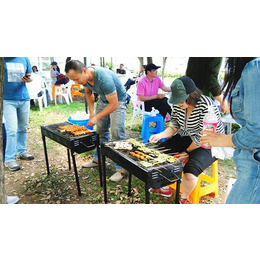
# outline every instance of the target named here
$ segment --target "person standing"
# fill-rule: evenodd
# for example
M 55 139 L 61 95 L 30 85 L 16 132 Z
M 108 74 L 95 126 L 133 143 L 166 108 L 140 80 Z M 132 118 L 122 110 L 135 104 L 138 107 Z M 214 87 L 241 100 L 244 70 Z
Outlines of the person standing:
M 140 101 L 144 101 L 145 107 L 145 111 L 151 112 L 153 106 L 157 111 L 158 109 L 163 118 L 165 118 L 168 112 L 168 115 L 170 119 L 171 111 L 171 107 L 168 103 L 168 99 L 164 93 L 160 94 L 158 93 L 159 89 L 159 88 L 166 92 L 171 92 L 171 91 L 170 87 L 166 87 L 159 77 L 157 75 L 157 70 L 161 67 L 151 63 L 146 66 L 145 70 L 146 76 L 141 78 L 137 85 L 137 91 L 136 93 Z
M 3 112 L 5 120 L 6 136 L 5 165 L 10 171 L 15 171 L 21 169 L 20 165 L 17 163 L 15 155 L 20 159 L 27 160 L 33 160 L 34 156 L 28 153 L 27 152 L 26 144 L 27 142 L 27 129 L 29 117 L 30 101 L 29 93 L 25 84 L 27 82 L 32 82 L 31 75 L 32 71 L 30 62 L 27 57 L 4 57 L 4 68 L 5 72 L 4 81 Z
M 68 78 L 72 80 L 77 84 L 82 84 L 85 88 L 85 94 L 89 110 L 89 119 L 88 126 L 92 126 L 96 125 L 96 129 L 99 134 L 101 144 L 102 142 L 109 141 L 110 137 L 109 131 L 111 127 L 112 140 L 125 140 L 125 127 L 126 105 L 126 99 L 127 97 L 125 88 L 122 85 L 119 79 L 115 73 L 102 67 L 87 67 L 81 62 L 77 60 L 70 60 L 65 67 L 65 71 Z M 113 181 L 118 181 L 122 179 L 126 172 L 123 168 L 117 165 L 116 168 L 116 173 L 109 178 Z M 94 167 L 98 166 L 98 158 L 97 151 L 96 149 L 93 160 L 82 165 L 84 167 Z M 98 93 L 100 97 L 97 103 L 96 109 L 96 113 L 94 113 L 94 93 Z
M 227 100 L 223 99 L 223 95 L 221 92 L 221 88 L 218 79 L 220 69 L 223 59 L 222 57 L 190 57 L 187 65 L 186 76 L 189 76 L 195 83 L 198 88 L 202 91 L 204 95 L 215 98 L 221 103 L 222 112 L 227 113 L 230 111 L 230 106 Z
M 227 59 L 226 66 L 227 71 L 225 77 L 223 86 L 226 90 L 224 97 L 228 96 L 231 103 L 231 113 L 236 121 L 241 127 L 238 131 L 233 134 L 227 135 L 202 131 L 201 144 L 205 144 L 206 143 L 214 147 L 236 147 L 234 154 L 234 160 L 236 164 L 237 179 L 230 192 L 226 201 L 227 204 L 260 204 L 260 121 L 260 117 L 259 113 L 260 109 L 260 90 L 259 86 L 260 78 L 260 58 L 233 57 Z

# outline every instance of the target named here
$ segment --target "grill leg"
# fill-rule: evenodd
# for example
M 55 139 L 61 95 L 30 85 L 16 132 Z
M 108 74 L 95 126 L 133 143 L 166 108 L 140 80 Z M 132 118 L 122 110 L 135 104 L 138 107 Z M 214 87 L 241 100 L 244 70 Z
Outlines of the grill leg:
M 146 204 L 149 204 L 150 196 L 149 188 L 151 187 L 149 187 L 147 182 L 145 182 L 145 190 L 146 200 Z
M 50 174 L 49 165 L 47 152 L 46 139 L 46 138 L 43 134 L 42 137 L 44 147 L 44 151 L 46 163 L 47 172 L 48 176 Z
M 79 180 L 78 175 L 76 164 L 75 155 L 74 156 L 74 151 L 71 150 L 71 154 L 74 168 L 75 175 L 78 192 L 79 197 L 80 196 L 82 195 L 81 192 Z
M 71 170 L 71 166 L 70 153 L 68 148 L 67 150 L 68 160 L 69 170 Z
M 106 172 L 105 161 L 106 159 L 104 155 L 102 155 L 102 160 L 103 176 L 104 179 L 103 183 L 104 199 L 105 203 L 107 203 L 107 195 L 106 180 Z
M 179 199 L 180 185 L 181 180 L 180 179 L 177 181 L 176 188 L 175 203 L 175 204 L 179 204 Z
M 130 197 L 132 195 L 131 192 L 131 184 L 132 178 L 132 174 L 133 173 L 129 172 L 129 176 L 128 185 L 128 196 Z
M 100 148 L 99 144 L 97 147 L 98 159 L 99 174 L 100 180 L 100 186 L 103 187 L 102 179 L 102 175 L 101 162 Z M 105 183 L 105 180 L 104 181 Z

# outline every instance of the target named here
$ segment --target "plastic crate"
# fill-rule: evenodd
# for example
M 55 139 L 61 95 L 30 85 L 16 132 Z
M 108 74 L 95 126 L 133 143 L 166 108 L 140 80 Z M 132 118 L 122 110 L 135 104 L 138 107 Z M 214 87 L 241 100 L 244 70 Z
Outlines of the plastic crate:
M 73 120 L 72 121 L 71 116 L 69 116 L 68 119 L 69 122 L 73 124 L 76 124 L 80 126 L 84 126 L 89 129 L 92 130 L 95 128 L 92 126 L 87 126 L 88 121 L 90 120 L 86 119 L 88 120 Z

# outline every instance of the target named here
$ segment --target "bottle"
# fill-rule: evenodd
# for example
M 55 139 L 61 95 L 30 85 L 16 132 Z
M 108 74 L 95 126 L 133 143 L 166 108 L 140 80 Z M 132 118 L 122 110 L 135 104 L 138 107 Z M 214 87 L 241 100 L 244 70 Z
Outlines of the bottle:
M 159 112 L 158 110 L 153 107 L 152 108 L 152 109 L 150 113 L 150 117 L 151 116 L 155 117 Z
M 217 117 L 214 112 L 215 110 L 214 105 L 213 107 L 212 105 L 208 107 L 208 112 L 205 116 L 203 122 L 203 130 L 214 132 L 216 132 L 216 130 L 218 122 Z M 203 144 L 200 146 L 207 149 L 211 149 L 212 147 L 206 144 Z

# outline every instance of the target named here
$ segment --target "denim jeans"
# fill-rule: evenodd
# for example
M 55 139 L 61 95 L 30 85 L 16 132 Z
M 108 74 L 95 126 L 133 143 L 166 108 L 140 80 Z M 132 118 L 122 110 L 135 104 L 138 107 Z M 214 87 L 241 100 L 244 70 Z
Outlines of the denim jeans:
M 234 156 L 234 160 L 236 164 L 237 170 L 237 179 L 231 190 L 225 204 L 260 204 L 260 151 L 256 152 L 252 150 L 244 150 L 236 149 Z
M 5 162 L 16 161 L 15 154 L 19 155 L 27 151 L 26 147 L 27 137 L 27 129 L 29 117 L 30 101 L 3 100 L 3 114 L 5 118 L 5 123 L 6 133 L 7 139 L 6 139 Z
M 4 123 L 2 124 L 3 130 L 3 162 L 5 162 L 5 156 L 6 142 L 6 135 L 5 124 Z
M 125 140 L 126 136 L 125 135 L 125 127 L 126 105 L 126 101 L 119 101 L 118 104 L 118 108 L 109 115 L 99 120 L 96 126 L 97 132 L 99 133 L 100 143 L 106 142 L 110 140 L 110 133 L 109 128 L 111 128 L 111 140 Z M 97 103 L 96 110 L 96 114 L 103 110 L 108 104 L 103 102 L 100 98 Z M 94 156 L 95 158 L 99 157 L 97 155 L 97 151 L 96 149 Z M 123 168 L 117 165 L 116 166 L 117 171 L 118 170 Z

